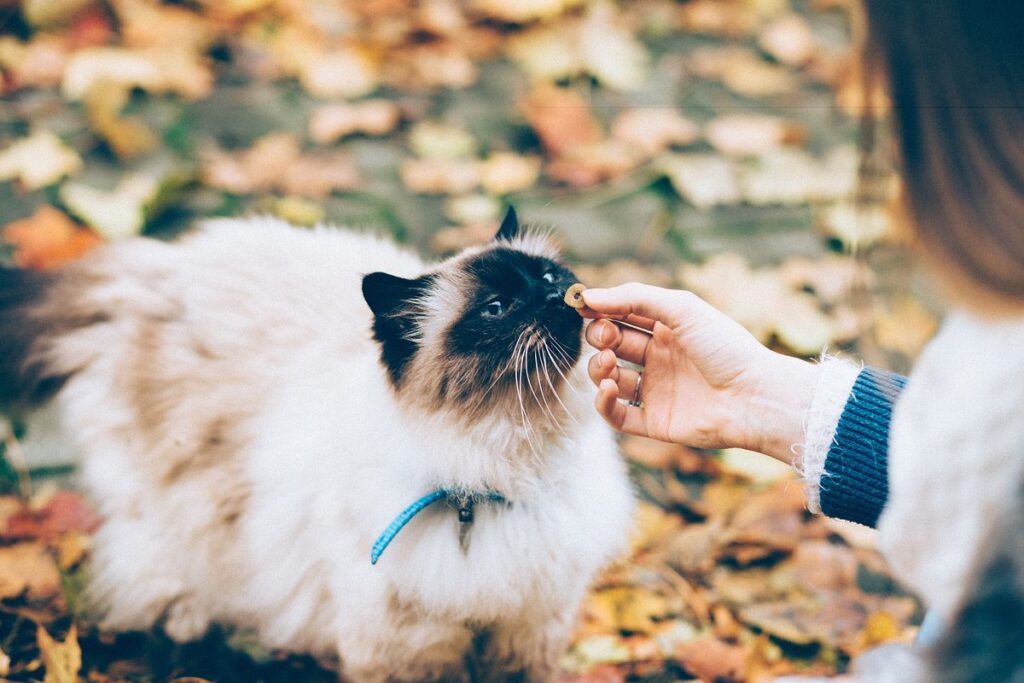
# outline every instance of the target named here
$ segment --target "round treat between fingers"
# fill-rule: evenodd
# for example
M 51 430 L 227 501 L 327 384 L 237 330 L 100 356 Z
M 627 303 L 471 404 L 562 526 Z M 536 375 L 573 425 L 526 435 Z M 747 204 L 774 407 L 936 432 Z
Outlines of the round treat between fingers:
M 583 293 L 586 289 L 586 286 L 580 283 L 575 283 L 567 289 L 564 298 L 566 304 L 576 309 L 582 309 L 585 305 L 583 297 Z

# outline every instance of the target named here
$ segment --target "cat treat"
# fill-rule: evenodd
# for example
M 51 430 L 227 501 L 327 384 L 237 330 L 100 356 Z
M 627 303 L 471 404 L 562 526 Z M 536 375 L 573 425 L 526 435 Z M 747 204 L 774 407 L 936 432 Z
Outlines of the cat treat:
M 575 283 L 567 289 L 564 299 L 565 303 L 569 306 L 576 309 L 582 309 L 585 305 L 583 297 L 583 293 L 586 289 L 586 286 L 580 283 Z

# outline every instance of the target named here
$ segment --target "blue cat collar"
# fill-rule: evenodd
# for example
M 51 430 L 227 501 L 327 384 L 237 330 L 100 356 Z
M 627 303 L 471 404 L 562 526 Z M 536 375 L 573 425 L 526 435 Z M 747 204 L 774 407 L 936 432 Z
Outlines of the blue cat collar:
M 371 564 L 375 565 L 382 554 L 402 529 L 418 514 L 428 507 L 442 499 L 462 502 L 458 509 L 460 514 L 459 521 L 463 524 L 471 523 L 472 519 L 471 505 L 476 502 L 485 500 L 490 502 L 503 503 L 508 501 L 499 493 L 491 491 L 482 494 L 470 495 L 462 494 L 446 489 L 438 489 L 423 496 L 404 509 L 385 529 L 378 537 L 372 546 L 370 558 Z M 465 505 L 470 505 L 468 520 L 464 518 Z

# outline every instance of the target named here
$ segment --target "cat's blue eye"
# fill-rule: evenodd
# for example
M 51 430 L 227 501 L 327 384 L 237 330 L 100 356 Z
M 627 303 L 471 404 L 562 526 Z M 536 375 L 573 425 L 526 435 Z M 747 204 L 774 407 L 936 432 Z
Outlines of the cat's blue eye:
M 494 318 L 501 317 L 506 312 L 507 308 L 505 302 L 500 299 L 494 299 L 486 304 L 482 312 L 483 317 Z
M 556 278 L 554 273 L 552 271 L 548 271 L 543 274 L 542 279 L 549 283 L 554 283 Z

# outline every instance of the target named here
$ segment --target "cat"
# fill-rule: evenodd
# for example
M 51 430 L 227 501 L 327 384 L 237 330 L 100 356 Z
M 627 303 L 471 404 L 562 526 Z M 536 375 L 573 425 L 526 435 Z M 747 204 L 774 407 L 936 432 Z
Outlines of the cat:
M 216 219 L 172 243 L 139 237 L 102 247 L 75 264 L 50 272 L 0 270 L 0 402 L 39 401 L 55 393 L 65 428 L 82 454 L 80 479 L 105 520 L 94 538 L 88 599 L 108 630 L 163 628 L 176 642 L 200 638 L 213 623 L 246 630 L 266 646 L 338 660 L 341 675 L 356 683 L 468 679 L 473 656 L 488 680 L 550 681 L 566 646 L 589 582 L 626 548 L 634 497 L 612 433 L 591 408 L 592 389 L 580 364 L 582 319 L 561 297 L 575 280 L 548 239 L 524 230 L 511 210 L 493 241 L 431 266 L 388 240 L 336 228 L 299 229 L 272 218 Z M 437 492 L 393 539 L 374 541 L 409 505 Z

